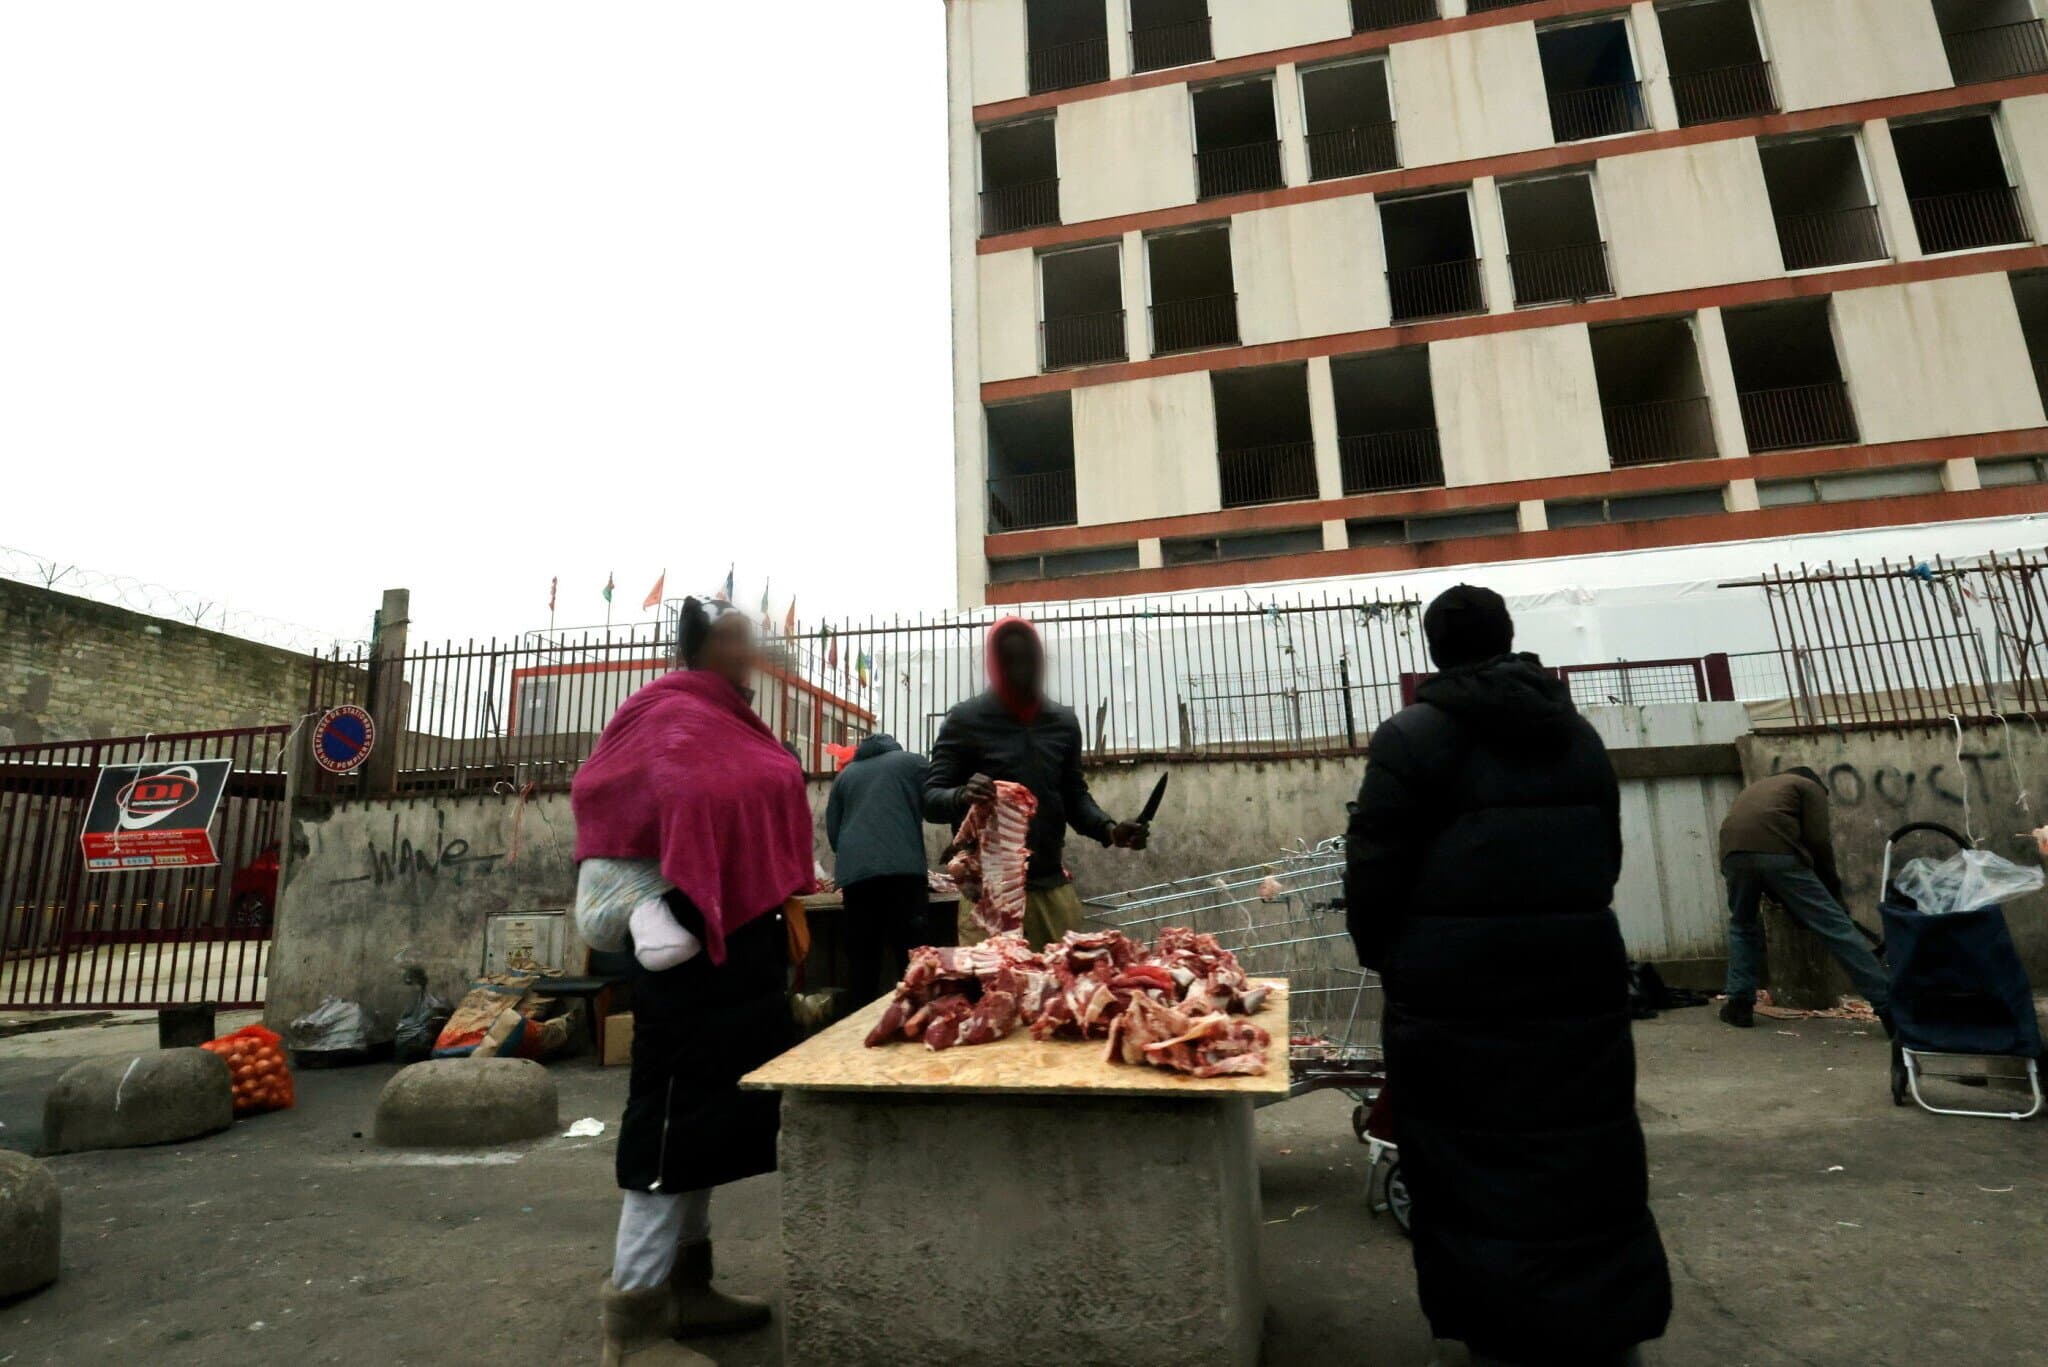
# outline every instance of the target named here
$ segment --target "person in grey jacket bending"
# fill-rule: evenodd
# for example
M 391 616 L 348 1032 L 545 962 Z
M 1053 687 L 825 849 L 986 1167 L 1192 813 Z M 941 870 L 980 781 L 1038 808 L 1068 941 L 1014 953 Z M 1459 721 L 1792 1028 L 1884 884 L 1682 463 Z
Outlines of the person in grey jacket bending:
M 924 756 L 904 750 L 892 736 L 877 735 L 865 740 L 833 783 L 826 809 L 826 835 L 835 856 L 835 879 L 842 891 L 853 994 L 863 1003 L 890 986 L 881 977 L 883 945 L 904 956 L 913 944 L 937 943 L 930 921 L 922 800 L 930 765 Z

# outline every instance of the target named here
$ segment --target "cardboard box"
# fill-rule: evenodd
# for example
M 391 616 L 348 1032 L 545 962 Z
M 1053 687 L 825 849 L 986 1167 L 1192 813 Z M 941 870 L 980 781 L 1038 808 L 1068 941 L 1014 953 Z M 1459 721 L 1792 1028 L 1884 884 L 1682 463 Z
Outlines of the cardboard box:
M 605 1016 L 603 1032 L 603 1067 L 626 1065 L 630 1063 L 634 1031 L 634 1018 L 630 1012 Z

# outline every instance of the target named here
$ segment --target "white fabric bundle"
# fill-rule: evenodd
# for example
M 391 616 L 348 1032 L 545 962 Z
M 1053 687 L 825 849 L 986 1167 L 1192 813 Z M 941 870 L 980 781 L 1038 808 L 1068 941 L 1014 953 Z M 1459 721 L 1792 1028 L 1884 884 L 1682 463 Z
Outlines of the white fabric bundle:
M 601 952 L 617 952 L 628 947 L 634 912 L 644 901 L 660 898 L 674 886 L 662 876 L 657 859 L 590 858 L 579 865 L 575 915 L 576 924 L 585 943 Z

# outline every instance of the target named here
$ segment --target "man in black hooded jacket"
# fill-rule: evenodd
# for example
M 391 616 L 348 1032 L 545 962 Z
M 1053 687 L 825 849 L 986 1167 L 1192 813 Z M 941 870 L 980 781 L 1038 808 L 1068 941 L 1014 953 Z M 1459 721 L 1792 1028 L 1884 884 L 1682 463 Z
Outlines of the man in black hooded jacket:
M 1637 1118 L 1626 954 L 1610 901 L 1621 863 L 1618 784 L 1601 740 L 1534 655 L 1512 655 L 1513 624 L 1499 595 L 1463 584 L 1438 597 L 1423 618 L 1437 673 L 1420 684 L 1416 702 L 1377 728 L 1349 831 L 1346 885 L 1350 927 L 1363 963 L 1383 974 L 1390 1096 L 1404 1174 L 1413 1203 L 1412 1238 L 1421 1302 L 1437 1338 L 1466 1342 L 1479 1361 L 1595 1367 L 1636 1361 L 1635 1345 L 1662 1335 L 1671 1309 L 1668 1268 L 1647 1200 L 1646 1151 Z

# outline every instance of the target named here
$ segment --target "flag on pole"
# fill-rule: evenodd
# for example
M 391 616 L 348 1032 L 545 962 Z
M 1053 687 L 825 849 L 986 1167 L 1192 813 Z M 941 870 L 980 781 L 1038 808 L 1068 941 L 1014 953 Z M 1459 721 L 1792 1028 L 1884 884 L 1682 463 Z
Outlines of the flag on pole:
M 822 629 L 827 645 L 826 667 L 828 671 L 837 668 L 839 659 L 837 639 L 829 626 Z
M 859 685 L 864 690 L 868 688 L 872 661 L 870 656 L 867 652 L 863 651 L 858 654 L 856 661 L 856 668 Z
M 762 629 L 764 634 L 772 631 L 772 623 L 769 584 L 765 580 L 760 609 Z
M 551 577 L 548 608 L 551 616 L 555 613 L 558 587 L 558 576 Z
M 612 603 L 615 580 L 615 574 L 608 572 L 607 582 L 602 591 L 603 600 L 608 604 Z
M 717 601 L 731 603 L 734 590 L 734 574 L 735 566 L 730 566 L 721 588 L 716 595 Z
M 665 567 L 652 587 L 643 603 L 643 610 L 649 610 L 658 607 L 663 597 L 665 589 Z
M 792 597 L 785 617 L 783 630 L 785 637 L 795 637 L 797 627 L 796 600 Z

